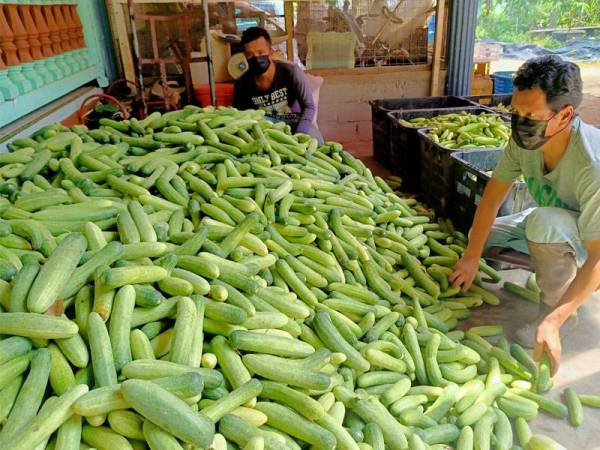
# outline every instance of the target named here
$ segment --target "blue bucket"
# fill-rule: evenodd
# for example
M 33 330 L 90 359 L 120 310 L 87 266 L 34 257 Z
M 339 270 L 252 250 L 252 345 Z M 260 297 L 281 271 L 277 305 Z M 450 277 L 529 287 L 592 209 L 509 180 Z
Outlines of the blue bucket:
M 513 77 L 514 71 L 499 71 L 493 73 L 494 83 L 494 94 L 511 94 L 513 91 Z

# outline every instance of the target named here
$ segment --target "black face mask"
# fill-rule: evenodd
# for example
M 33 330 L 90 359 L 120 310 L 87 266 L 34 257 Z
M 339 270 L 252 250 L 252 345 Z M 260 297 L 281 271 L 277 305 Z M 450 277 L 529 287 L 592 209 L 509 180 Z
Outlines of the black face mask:
M 511 133 L 515 143 L 520 147 L 529 150 L 537 150 L 547 142 L 549 138 L 545 136 L 546 131 L 549 120 L 536 120 L 514 114 L 511 114 Z
M 266 72 L 269 67 L 271 62 L 268 55 L 262 55 L 260 56 L 256 56 L 251 58 L 247 60 L 250 73 L 255 76 L 259 76 Z
M 556 116 L 557 113 L 553 115 L 550 119 L 544 120 L 537 120 L 521 116 L 513 113 L 511 116 L 512 137 L 517 145 L 522 148 L 529 150 L 536 150 L 540 148 L 554 136 L 546 136 L 546 132 L 549 121 Z

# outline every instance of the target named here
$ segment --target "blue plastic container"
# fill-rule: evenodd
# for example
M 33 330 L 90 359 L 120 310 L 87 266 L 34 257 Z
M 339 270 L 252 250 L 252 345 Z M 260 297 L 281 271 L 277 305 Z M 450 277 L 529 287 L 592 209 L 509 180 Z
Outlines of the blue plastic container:
M 432 15 L 430 19 L 428 25 L 428 41 L 429 43 L 433 43 L 435 35 L 435 15 Z
M 499 71 L 493 73 L 494 83 L 494 94 L 511 94 L 513 91 L 513 71 Z

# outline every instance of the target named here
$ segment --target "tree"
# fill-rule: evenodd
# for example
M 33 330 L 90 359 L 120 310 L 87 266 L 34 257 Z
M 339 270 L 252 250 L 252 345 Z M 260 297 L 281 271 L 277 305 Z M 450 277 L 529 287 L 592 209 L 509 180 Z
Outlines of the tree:
M 579 26 L 587 26 L 600 25 L 600 0 L 489 0 L 489 2 L 480 2 L 480 9 L 477 33 L 477 38 L 491 38 L 505 42 L 531 42 L 529 31 L 536 28 L 546 28 L 552 26 L 563 28 L 571 28 Z

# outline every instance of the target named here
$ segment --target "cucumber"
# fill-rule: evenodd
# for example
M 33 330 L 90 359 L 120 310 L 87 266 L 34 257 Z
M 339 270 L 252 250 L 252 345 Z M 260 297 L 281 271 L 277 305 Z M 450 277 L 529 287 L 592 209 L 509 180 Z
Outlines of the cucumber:
M 202 409 L 202 413 L 211 420 L 216 423 L 226 414 L 230 413 L 235 409 L 250 401 L 260 394 L 263 388 L 261 382 L 255 379 L 252 379 L 219 399 L 207 407 Z
M 15 399 L 13 407 L 0 433 L 0 438 L 6 438 L 17 431 L 34 418 L 42 402 L 43 397 L 50 375 L 52 357 L 50 351 L 46 349 L 38 349 L 32 355 L 29 373 L 18 394 Z
M 74 233 L 63 239 L 43 266 L 32 285 L 27 298 L 27 306 L 29 311 L 33 312 L 42 313 L 49 309 L 52 304 L 56 301 L 72 275 L 87 246 L 87 240 L 80 234 Z
M 469 426 L 467 426 L 462 428 L 458 439 L 456 445 L 456 450 L 473 450 L 474 446 L 474 436 L 473 429 Z
M 529 440 L 525 446 L 525 450 L 566 450 L 566 448 L 547 436 L 541 435 L 533 435 Z
M 106 427 L 84 425 L 82 429 L 82 437 L 83 441 L 99 450 L 107 450 L 111 449 L 118 450 L 133 450 L 133 448 L 126 438 Z
M 290 435 L 296 437 L 313 445 L 318 448 L 329 449 L 334 449 L 336 442 L 335 436 L 330 432 L 316 424 L 304 418 L 287 407 L 273 403 L 260 402 L 256 404 L 256 409 L 266 414 L 268 418 L 269 425 Z
M 163 295 L 149 284 L 135 284 L 133 286 L 135 290 L 135 304 L 141 307 L 148 308 L 158 306 L 164 298 Z
M 132 315 L 131 324 L 132 328 L 142 325 L 158 321 L 175 315 L 177 307 L 178 299 L 177 297 L 161 300 L 160 305 L 150 308 L 135 308 Z
M 32 313 L 2 313 L 0 316 L 0 334 L 20 336 L 36 339 L 63 339 L 73 337 L 78 331 L 78 325 L 64 317 L 51 316 Z
M 91 286 L 85 286 L 76 295 L 74 303 L 75 303 L 75 321 L 78 327 L 79 327 L 79 331 L 83 336 L 87 336 L 87 323 L 89 315 L 92 309 L 92 290 Z
M 318 390 L 327 389 L 330 383 L 330 378 L 325 374 L 318 372 L 306 370 L 302 371 L 302 365 L 296 362 L 275 356 L 260 354 L 246 354 L 242 358 L 244 364 L 249 370 L 266 379 L 304 388 Z
M 194 300 L 201 300 L 205 308 L 205 313 L 206 317 L 214 320 L 220 322 L 239 325 L 244 323 L 248 317 L 247 313 L 241 308 L 223 302 L 219 302 L 197 296 L 193 296 Z M 286 317 L 286 323 L 288 321 Z
M 183 448 L 175 437 L 154 424 L 148 420 L 144 420 L 143 425 L 143 431 L 144 439 L 149 446 L 151 450 L 183 450 Z
M 441 425 L 433 426 L 426 429 L 421 432 L 420 435 L 425 443 L 429 445 L 440 444 L 450 444 L 454 442 L 458 439 L 460 432 L 459 428 L 452 424 L 443 424 Z
M 50 376 L 50 384 L 53 390 L 57 395 L 61 395 L 67 391 L 76 384 L 75 380 L 75 376 L 68 362 L 58 347 L 51 343 L 48 347 L 52 356 Z
M 151 343 L 147 336 L 142 330 L 137 329 L 132 331 L 131 332 L 129 338 L 132 357 L 133 360 L 142 359 L 155 359 L 155 357 Z
M 526 420 L 531 420 L 537 416 L 538 412 L 538 404 L 530 400 L 529 400 L 515 394 L 507 394 L 503 397 L 498 399 L 497 404 L 500 410 L 510 417 L 515 418 L 522 418 Z
M 313 421 L 322 418 L 325 414 L 323 407 L 319 402 L 304 394 L 298 391 L 279 383 L 264 380 L 261 381 L 263 389 L 259 395 L 260 397 L 277 402 L 292 409 L 308 419 Z
M 0 442 L 0 450 L 26 450 L 34 448 L 53 433 L 72 416 L 72 409 L 74 402 L 88 391 L 88 387 L 84 385 L 77 385 L 58 398 L 52 398 L 46 402 L 48 407 L 42 407 L 40 413 L 22 427 L 19 432 L 12 435 Z
M 184 402 L 169 392 L 153 383 L 143 380 L 126 380 L 120 387 L 124 398 L 135 410 L 145 418 L 151 421 L 181 440 L 205 449 L 212 442 L 214 434 L 214 425 L 203 413 L 196 413 Z
M 211 343 L 212 348 L 223 373 L 228 382 L 235 388 L 239 387 L 251 379 L 251 376 L 238 353 L 233 350 L 226 339 L 221 336 L 216 336 Z
M 449 383 L 443 390 L 441 394 L 434 402 L 425 412 L 426 416 L 439 422 L 441 419 L 450 409 L 456 402 L 459 387 L 453 383 Z M 410 390 L 408 394 L 411 394 Z
M 109 324 L 109 333 L 110 343 L 113 355 L 114 365 L 117 374 L 125 364 L 132 360 L 130 341 L 131 318 L 134 310 L 136 295 L 135 289 L 130 285 L 126 285 L 119 289 L 115 298 L 115 304 L 112 311 Z
M 188 366 L 165 361 L 155 360 L 136 360 L 125 365 L 122 370 L 122 374 L 127 378 L 133 378 L 147 380 L 154 380 L 158 378 L 170 377 L 183 374 L 189 372 L 199 373 L 203 377 L 206 389 L 215 389 L 222 385 L 223 381 L 223 377 L 220 372 L 211 369 L 197 368 L 192 368 Z
M 517 390 L 516 394 L 517 393 L 521 396 L 525 398 L 533 401 L 537 403 L 542 410 L 554 416 L 559 418 L 563 418 L 567 417 L 568 413 L 567 406 L 560 402 L 547 397 L 544 397 L 538 394 L 529 391 L 523 390 Z
M 23 384 L 23 376 L 21 375 L 13 378 L 0 392 L 0 421 L 5 422 L 11 411 L 15 403 L 17 397 Z
M 583 410 L 581 401 L 578 396 L 576 392 L 571 388 L 566 388 L 564 392 L 565 399 L 567 403 L 568 412 L 569 420 L 572 426 L 577 427 L 581 425 L 583 421 Z
M 197 311 L 196 306 L 193 300 L 187 297 L 181 297 L 178 302 L 176 319 L 169 357 L 171 362 L 183 364 L 187 364 L 192 347 L 197 325 Z
M 118 434 L 127 438 L 130 439 L 144 440 L 144 435 L 142 429 L 142 425 L 144 421 L 142 417 L 135 413 L 130 411 L 113 411 L 108 414 L 107 419 L 111 429 Z
M 304 342 L 294 339 L 290 339 L 283 337 L 263 335 L 262 336 L 256 333 L 241 330 L 235 331 L 229 336 L 229 341 L 233 348 L 248 352 L 264 353 L 283 357 L 298 358 L 306 357 L 314 353 L 315 349 L 310 345 Z
M 88 325 L 88 339 L 96 387 L 112 386 L 117 384 L 117 371 L 115 366 L 113 353 L 110 338 L 104 322 L 98 313 L 93 312 L 89 314 Z
M 169 272 L 165 268 L 158 266 L 135 266 L 131 267 L 122 267 L 109 269 L 103 272 L 101 276 L 103 284 L 108 288 L 114 289 L 124 286 L 128 284 L 149 283 L 157 282 L 169 276 Z
M 25 338 L 18 336 L 14 336 L 0 340 L 0 365 L 5 363 L 11 360 L 16 357 L 21 356 L 27 354 L 31 350 L 32 346 L 31 341 Z
M 347 358 L 346 365 L 360 372 L 366 372 L 370 367 L 370 363 L 344 339 L 337 329 L 336 330 L 328 314 L 324 312 L 318 312 L 315 316 L 313 323 L 316 333 L 323 343 L 329 348 L 337 352 L 344 353 Z
M 260 437 L 264 438 L 265 449 L 270 450 L 283 450 L 288 448 L 284 439 L 277 435 L 271 434 L 251 425 L 242 419 L 232 414 L 228 414 L 223 417 L 219 423 L 219 432 L 229 440 L 241 446 L 245 446 L 251 438 Z
M 73 450 L 78 450 L 80 446 L 82 431 L 82 417 L 75 414 L 59 427 L 57 434 L 56 443 L 56 449 Z
M 490 450 L 492 447 L 492 434 L 494 425 L 497 419 L 497 417 L 493 411 L 489 411 L 477 422 L 474 428 L 474 448 L 482 450 Z
M 14 284 L 11 292 L 10 305 L 10 311 L 15 312 L 26 312 L 26 307 L 27 295 L 40 269 L 38 261 L 28 255 L 24 255 L 21 259 L 24 263 L 22 268 L 15 277 Z
M 383 433 L 386 446 L 392 450 L 397 450 L 404 449 L 408 447 L 407 439 L 406 435 L 409 430 L 400 424 L 377 399 L 353 400 L 350 405 L 354 413 L 367 423 L 371 422 L 375 423 L 379 426 Z

